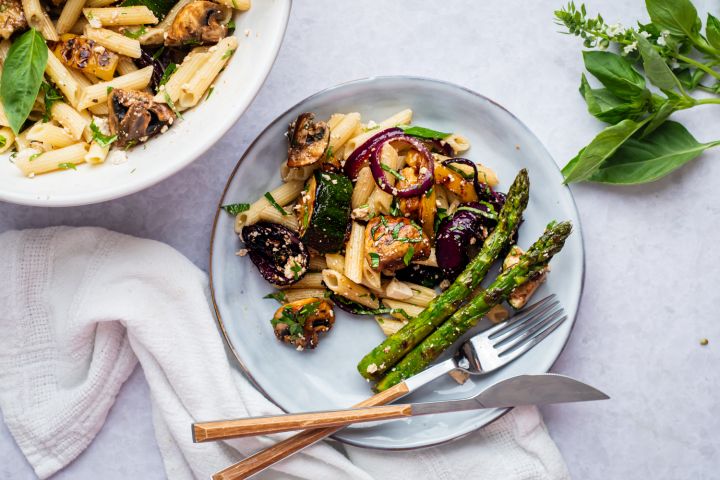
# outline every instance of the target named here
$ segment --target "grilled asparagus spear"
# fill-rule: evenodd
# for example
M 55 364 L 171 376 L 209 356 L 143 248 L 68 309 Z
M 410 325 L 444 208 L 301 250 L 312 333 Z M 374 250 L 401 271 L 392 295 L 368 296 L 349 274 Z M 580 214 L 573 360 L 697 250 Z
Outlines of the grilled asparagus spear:
M 376 347 L 360 361 L 357 368 L 361 375 L 369 379 L 378 379 L 424 339 L 439 325 L 457 310 L 461 304 L 481 282 L 492 264 L 498 256 L 508 245 L 519 225 L 523 211 L 527 205 L 529 193 L 529 178 L 526 170 L 522 169 L 518 174 L 508 192 L 505 203 L 499 214 L 498 224 L 491 234 L 487 237 L 479 253 L 456 279 L 450 287 L 437 297 L 416 317 L 395 334 L 387 338 L 383 343 Z
M 500 274 L 492 284 L 478 294 L 466 305 L 454 314 L 420 344 L 404 357 L 375 387 L 375 391 L 382 391 L 422 371 L 446 349 L 471 328 L 495 305 L 501 302 L 511 293 L 514 288 L 527 282 L 533 275 L 542 271 L 554 255 L 561 250 L 572 229 L 570 221 L 557 224 L 551 223 L 543 234 L 520 259 L 514 267 Z

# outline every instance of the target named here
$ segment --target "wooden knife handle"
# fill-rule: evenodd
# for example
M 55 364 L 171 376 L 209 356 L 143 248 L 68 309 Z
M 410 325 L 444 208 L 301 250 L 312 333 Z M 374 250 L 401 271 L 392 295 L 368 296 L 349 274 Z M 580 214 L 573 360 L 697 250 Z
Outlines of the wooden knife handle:
M 199 423 L 193 424 L 193 435 L 195 443 L 231 438 L 235 438 L 299 430 L 341 426 L 357 423 L 394 419 L 411 416 L 413 411 L 410 405 L 390 405 L 355 409 L 350 409 L 297 414 L 291 414 Z
M 274 464 L 333 434 L 343 427 L 330 427 L 304 431 L 255 454 L 213 475 L 213 480 L 238 480 L 245 479 L 264 470 Z M 403 382 L 355 405 L 356 408 L 385 405 L 409 393 L 407 385 Z

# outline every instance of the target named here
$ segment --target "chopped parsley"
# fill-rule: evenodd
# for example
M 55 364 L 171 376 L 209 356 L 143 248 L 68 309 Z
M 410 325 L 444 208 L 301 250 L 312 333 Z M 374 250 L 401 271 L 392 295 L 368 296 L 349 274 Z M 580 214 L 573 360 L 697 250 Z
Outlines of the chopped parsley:
M 404 181 L 405 177 L 400 173 L 396 170 L 383 163 L 381 163 L 381 169 L 393 175 L 397 180 Z
M 303 268 L 303 267 L 296 262 L 293 262 L 293 265 L 289 269 L 293 272 L 294 280 L 298 281 L 297 280 L 299 279 L 299 275 Z
M 459 206 L 456 211 L 467 211 L 472 212 L 492 220 L 497 220 L 497 215 L 491 207 L 490 211 L 486 211 L 475 208 L 468 206 Z
M 444 166 L 448 167 L 447 168 L 457 173 L 463 178 L 467 180 L 471 180 L 475 178 L 475 176 L 474 172 L 472 173 L 467 172 L 451 164 L 449 164 Z
M 177 110 L 173 101 L 169 94 L 165 90 L 164 93 L 164 98 L 166 102 L 171 109 L 179 119 L 183 118 L 180 112 Z
M 439 207 L 438 206 L 437 210 L 434 223 L 434 231 L 437 232 L 440 224 L 443 219 L 447 217 L 448 217 L 447 210 L 447 209 Z
M 230 57 L 235 51 L 235 49 L 229 49 L 222 55 L 221 59 L 224 60 Z
M 146 27 L 143 25 L 138 29 L 134 31 L 128 30 L 130 29 L 125 29 L 123 33 L 125 36 L 133 39 L 137 39 L 144 35 L 147 31 Z
M 403 309 L 391 308 L 383 306 L 376 309 L 370 309 L 358 303 L 341 296 L 333 293 L 329 296 L 335 303 L 343 305 L 347 311 L 354 314 L 361 315 L 372 315 L 393 314 L 398 313 L 408 319 L 412 318 Z
M 333 147 L 330 145 L 329 144 L 325 152 L 325 160 L 328 161 L 332 159 L 334 154 L 333 153 Z
M 190 46 L 198 46 L 202 45 L 202 42 L 196 39 L 188 39 L 186 40 L 182 41 L 183 45 Z
M 405 134 L 419 138 L 441 140 L 451 135 L 451 133 L 447 133 L 438 131 L 431 129 L 419 126 L 402 125 L 398 125 L 399 128 L 402 129 Z
M 404 225 L 404 223 L 400 222 L 398 222 L 393 229 L 391 233 L 393 238 L 393 239 L 397 240 L 399 236 L 399 233 L 402 228 Z
M 104 148 L 109 146 L 118 139 L 118 135 L 107 135 L 103 134 L 93 120 L 90 125 L 90 128 L 92 132 L 92 140 L 96 142 L 99 146 Z
M 0 148 L 5 146 L 7 142 L 7 138 L 5 136 L 1 135 L 0 136 Z
M 415 251 L 414 247 L 412 246 L 413 245 L 409 246 L 407 251 L 403 257 L 403 263 L 407 266 L 409 265 L 414 255 Z
M 36 153 L 29 156 L 28 161 L 32 161 L 34 160 L 42 154 L 40 153 Z
M 68 163 L 62 163 L 58 164 L 58 168 L 66 170 L 68 169 L 77 170 L 76 165 L 77 164 L 70 162 L 66 162 Z
M 214 86 L 210 86 L 208 90 L 208 92 L 205 98 L 206 102 L 209 99 L 214 90 Z
M 424 195 L 425 195 L 425 198 L 429 198 L 433 192 L 434 191 L 434 187 L 432 187 L 426 191 Z
M 153 60 L 157 60 L 162 54 L 164 51 L 164 46 L 162 46 L 153 53 L 152 58 Z
M 106 90 L 106 94 L 108 94 L 108 95 L 112 92 L 114 88 L 112 86 L 108 86 Z
M 393 216 L 401 216 L 401 211 L 399 207 L 399 203 L 396 197 L 393 197 L 390 207 L 390 214 Z
M 376 269 L 379 267 L 380 255 L 377 253 L 373 252 L 369 253 L 369 254 L 371 261 L 371 266 Z
M 221 208 L 231 215 L 235 216 L 241 213 L 246 211 L 250 209 L 250 204 L 246 203 L 236 203 L 223 205 L 222 204 Z
M 51 108 L 54 103 L 58 101 L 62 101 L 63 97 L 59 91 L 55 89 L 52 85 L 44 81 L 41 85 L 41 90 L 44 96 L 44 110 L 43 121 L 49 121 Z
M 286 294 L 282 291 L 277 291 L 266 295 L 262 298 L 269 299 L 274 299 L 280 303 L 283 304 L 287 302 Z
M 264 196 L 273 207 L 277 210 L 284 216 L 288 215 L 288 212 L 287 212 L 279 205 L 270 192 L 265 192 Z
M 172 74 L 177 70 L 177 66 L 176 64 L 171 62 L 168 65 L 165 69 L 161 78 L 159 82 L 159 86 L 161 85 L 165 85 L 169 79 Z
M 226 23 L 228 30 L 234 30 L 236 27 L 236 25 L 233 19 L 232 19 Z

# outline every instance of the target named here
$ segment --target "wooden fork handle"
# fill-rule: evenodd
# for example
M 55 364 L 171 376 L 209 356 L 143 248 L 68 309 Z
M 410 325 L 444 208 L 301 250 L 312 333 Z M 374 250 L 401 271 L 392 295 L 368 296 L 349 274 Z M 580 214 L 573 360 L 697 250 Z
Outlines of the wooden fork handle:
M 274 464 L 333 434 L 343 427 L 330 427 L 307 430 L 276 444 L 249 457 L 213 475 L 213 480 L 238 480 L 245 479 L 264 470 Z M 356 408 L 385 405 L 409 393 L 408 386 L 404 382 L 373 396 L 354 406 Z
M 193 431 L 194 441 L 198 443 L 220 439 L 235 438 L 300 430 L 342 426 L 357 423 L 394 419 L 412 416 L 412 409 L 410 405 L 391 405 L 354 409 L 350 409 L 297 414 L 291 414 L 199 423 L 193 424 Z

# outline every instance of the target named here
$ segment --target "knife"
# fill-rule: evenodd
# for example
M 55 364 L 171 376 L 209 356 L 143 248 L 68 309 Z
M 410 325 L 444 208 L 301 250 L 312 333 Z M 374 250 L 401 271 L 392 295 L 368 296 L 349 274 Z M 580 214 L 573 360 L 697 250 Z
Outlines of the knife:
M 556 374 L 540 374 L 538 375 L 521 375 L 502 380 L 487 388 L 474 397 L 458 400 L 394 405 L 260 417 L 193 424 L 193 438 L 195 442 L 201 442 L 282 432 L 296 430 L 341 426 L 357 423 L 397 419 L 423 415 L 494 408 L 601 400 L 608 399 L 607 395 L 591 386 L 569 377 Z

